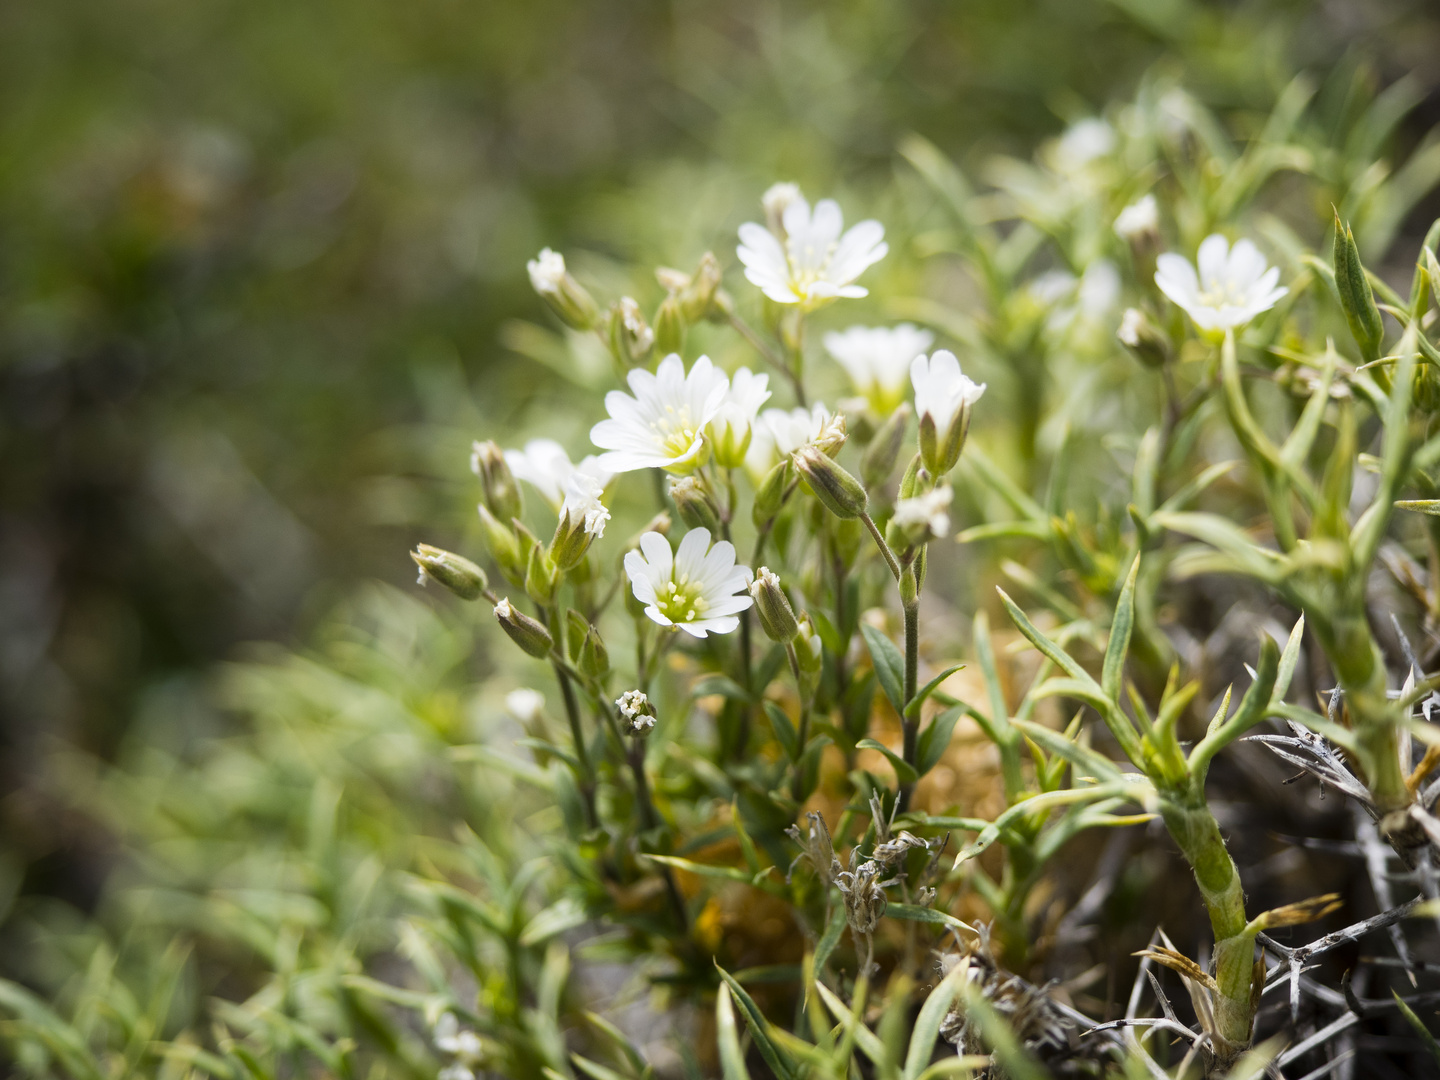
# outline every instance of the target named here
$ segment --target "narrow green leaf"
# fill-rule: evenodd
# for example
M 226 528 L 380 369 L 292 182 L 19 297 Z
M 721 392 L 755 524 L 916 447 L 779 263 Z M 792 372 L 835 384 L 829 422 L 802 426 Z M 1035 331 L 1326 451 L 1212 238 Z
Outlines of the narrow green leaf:
M 878 1037 L 858 1019 L 838 996 L 820 981 L 816 979 L 815 986 L 822 1000 L 849 1036 L 853 1036 L 855 1043 L 872 1063 L 878 1066 L 885 1066 L 887 1058 L 884 1046 Z
M 775 1042 L 769 1024 L 754 1001 L 739 983 L 724 969 L 718 963 L 714 965 L 728 988 L 740 1005 L 755 1044 L 762 1057 L 778 1080 L 795 1080 L 794 1066 L 789 1057 Z
M 838 944 L 846 925 L 845 908 L 843 904 L 832 904 L 828 922 L 816 948 L 814 964 L 816 972 L 823 972 L 825 965 Z
M 1279 661 L 1276 678 L 1271 698 L 1283 700 L 1288 691 L 1298 660 L 1303 637 L 1305 619 L 1303 612 L 1293 627 Z
M 741 868 L 696 863 L 680 857 L 650 854 L 641 854 L 641 858 L 675 867 L 698 876 L 742 882 L 748 884 L 752 883 L 752 874 Z
M 857 741 L 857 747 L 876 750 L 882 753 L 891 764 L 895 771 L 899 782 L 903 785 L 914 784 L 918 778 L 916 771 L 910 764 L 904 761 L 903 757 L 881 743 L 872 738 L 867 738 Z
M 1044 655 L 1078 682 L 1088 683 L 1098 695 L 1101 689 L 1083 668 L 1055 643 L 1034 626 L 1025 614 L 1003 590 L 996 587 L 1009 616 L 1024 636 Z
M 945 680 L 955 673 L 963 669 L 965 665 L 961 664 L 952 666 L 947 668 L 930 680 L 918 690 L 913 700 L 906 706 L 904 714 L 907 719 L 914 720 L 919 718 L 922 706 L 925 700 L 938 689 Z
M 519 944 L 528 947 L 538 944 L 585 922 L 588 917 L 582 902 L 574 897 L 563 897 L 540 912 L 526 925 L 519 938 Z
M 966 967 L 958 963 L 927 997 L 915 1022 L 902 1071 L 902 1080 L 917 1080 L 930 1061 L 941 1024 L 948 1013 L 959 990 L 961 979 L 968 974 Z
M 732 1005 L 732 995 L 728 986 L 722 984 L 717 994 L 716 1009 L 717 1041 L 723 1080 L 750 1080 L 739 1038 Z
M 1141 558 L 1138 551 L 1133 560 L 1120 594 L 1112 622 L 1102 673 L 1101 686 L 1104 695 L 1113 702 L 1117 702 L 1124 674 L 1124 667 L 1134 623 L 1134 596 Z
M 1426 500 L 1398 500 L 1394 502 L 1395 508 L 1424 514 L 1432 516 L 1440 516 L 1440 499 L 1430 499 Z
M 570 1058 L 575 1067 L 594 1080 L 629 1080 L 625 1075 L 599 1063 L 586 1058 L 572 1051 Z
M 898 648 L 882 631 L 868 624 L 862 624 L 860 628 L 870 653 L 876 675 L 886 695 L 898 715 L 903 715 L 904 707 L 903 689 L 904 659 Z
M 910 921 L 943 925 L 959 930 L 974 932 L 974 928 L 963 921 L 944 912 L 931 908 L 914 905 L 892 903 L 886 907 L 886 916 L 904 921 Z
M 1392 989 L 1392 994 L 1402 1015 L 1421 1038 L 1432 1058 L 1440 1065 L 1440 1044 L 1413 1010 L 1400 996 L 1398 992 Z
M 763 704 L 764 709 L 771 722 L 773 732 L 785 751 L 787 759 L 794 761 L 798 754 L 798 734 L 792 722 L 783 709 L 777 703 L 767 700 Z
M 916 751 L 916 771 L 922 777 L 938 764 L 949 745 L 954 728 L 964 710 L 959 706 L 955 706 L 934 717 L 930 723 L 918 736 Z

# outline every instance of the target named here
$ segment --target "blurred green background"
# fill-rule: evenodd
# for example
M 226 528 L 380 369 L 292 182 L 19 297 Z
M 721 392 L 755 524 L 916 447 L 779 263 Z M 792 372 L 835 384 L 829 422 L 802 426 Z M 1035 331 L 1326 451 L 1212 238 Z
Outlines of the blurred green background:
M 1440 23 L 1433 0 L 1269 0 L 1208 4 L 1185 0 L 754 3 L 635 0 L 496 2 L 24 0 L 0 6 L 0 824 L 13 848 L 10 884 L 90 906 L 106 872 L 106 841 L 52 805 L 30 777 L 57 741 L 112 757 L 129 737 L 189 739 L 216 722 L 204 691 L 207 667 L 253 639 L 297 642 L 361 580 L 412 581 L 405 549 L 420 539 L 461 545 L 473 512 L 464 452 L 472 436 L 517 433 L 536 410 L 571 409 L 563 377 L 515 351 L 527 345 L 507 319 L 547 320 L 523 265 L 544 244 L 563 249 L 590 279 L 619 280 L 629 260 L 687 266 L 712 247 L 733 278 L 733 234 L 769 182 L 784 178 L 881 208 L 898 169 L 896 143 L 916 131 L 969 167 L 999 152 L 1020 154 L 1162 71 L 1217 108 L 1265 110 L 1296 71 L 1357 71 L 1326 86 L 1383 85 L 1408 75 L 1422 98 L 1400 137 L 1413 143 L 1440 119 Z

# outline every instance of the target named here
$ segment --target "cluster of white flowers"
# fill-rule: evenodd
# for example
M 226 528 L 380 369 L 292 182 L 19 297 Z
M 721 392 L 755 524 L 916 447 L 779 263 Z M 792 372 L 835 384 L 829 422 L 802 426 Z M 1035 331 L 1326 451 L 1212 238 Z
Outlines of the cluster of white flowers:
M 437 1080 L 475 1080 L 474 1068 L 481 1064 L 484 1051 L 482 1040 L 474 1031 L 461 1028 L 454 1014 L 448 1012 L 441 1015 L 432 1032 L 435 1048 L 454 1059 L 438 1073 Z
M 910 498 L 902 498 L 897 501 L 891 523 L 904 532 L 912 532 L 936 539 L 946 536 L 951 528 L 948 510 L 953 498 L 952 489 L 946 484 L 933 490 Z
M 654 728 L 657 720 L 646 694 L 637 689 L 624 692 L 615 702 L 618 710 L 627 727 L 627 733 L 633 735 L 644 735 Z

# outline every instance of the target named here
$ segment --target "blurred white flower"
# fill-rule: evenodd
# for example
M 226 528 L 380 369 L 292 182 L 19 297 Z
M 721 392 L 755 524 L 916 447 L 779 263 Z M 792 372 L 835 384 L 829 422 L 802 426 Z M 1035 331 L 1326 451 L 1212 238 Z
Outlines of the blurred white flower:
M 834 424 L 836 417 L 821 403 L 816 403 L 809 409 L 796 407 L 790 410 L 775 408 L 762 412 L 753 427 L 753 438 L 745 460 L 746 469 L 756 478 L 762 477 L 778 462 L 803 447 L 819 440 Z
M 911 498 L 899 499 L 896 503 L 891 523 L 898 529 L 914 538 L 940 538 L 944 537 L 950 531 L 950 519 L 948 510 L 953 498 L 953 491 L 947 484 Z
M 636 598 L 646 605 L 646 614 L 661 626 L 674 626 L 700 639 L 711 633 L 730 633 L 739 625 L 738 613 L 749 608 L 754 601 L 745 591 L 751 576 L 749 568 L 735 564 L 734 545 L 722 540 L 711 546 L 710 530 L 697 527 L 686 534 L 673 556 L 668 540 L 657 532 L 646 532 L 640 539 L 640 550 L 628 552 L 623 563 Z
M 947 350 L 937 350 L 929 357 L 917 356 L 911 364 L 911 379 L 915 394 L 915 408 L 919 423 L 921 453 L 926 468 L 937 478 L 952 470 L 958 459 L 969 423 L 970 409 L 986 390 L 986 384 L 977 384 L 962 372 L 957 358 Z
M 768 375 L 752 373 L 748 368 L 742 367 L 732 376 L 724 401 L 711 422 L 709 433 L 716 461 L 723 467 L 734 468 L 742 464 L 752 440 L 752 431 L 759 409 L 771 396 L 768 386 Z
M 541 250 L 536 259 L 527 261 L 527 269 L 533 289 L 543 296 L 555 296 L 560 293 L 566 274 L 566 264 L 563 255 L 547 247 Z
M 457 1062 L 443 1067 L 437 1075 L 437 1080 L 476 1080 L 474 1072 L 464 1064 Z
M 792 196 L 787 190 L 778 233 L 752 222 L 740 226 L 737 255 L 746 268 L 746 277 L 776 303 L 801 305 L 802 310 L 812 310 L 841 297 L 857 298 L 867 295 L 866 289 L 853 283 L 860 274 L 888 252 L 883 226 L 876 220 L 864 220 L 843 233 L 843 215 L 835 200 L 822 200 L 812 209 L 796 188 Z M 767 197 L 777 192 L 773 187 Z
M 483 1055 L 483 1045 L 478 1035 L 472 1030 L 460 1028 L 455 1015 L 447 1012 L 441 1015 L 434 1028 L 433 1039 L 436 1048 L 442 1052 L 455 1056 L 459 1060 L 450 1068 L 460 1068 L 464 1065 L 478 1063 Z
M 1060 137 L 1054 146 L 1052 158 L 1056 171 L 1067 175 L 1080 170 L 1098 159 L 1108 155 L 1115 149 L 1117 138 L 1114 129 L 1106 121 L 1096 118 L 1087 118 L 1071 125 Z
M 532 485 L 557 510 L 563 502 L 569 480 L 578 472 L 592 478 L 603 488 L 609 484 L 615 473 L 601 466 L 595 454 L 587 456 L 577 465 L 573 464 L 564 448 L 556 441 L 546 438 L 528 440 L 523 450 L 504 450 L 505 462 L 514 476 Z M 481 445 L 477 441 L 472 458 L 472 470 L 479 471 L 476 459 Z
M 1279 268 L 1269 268 L 1264 257 L 1251 241 L 1241 238 L 1232 248 L 1222 234 L 1212 234 L 1201 243 L 1197 254 L 1198 269 L 1182 256 L 1168 252 L 1158 257 L 1155 282 L 1163 293 L 1188 313 L 1203 336 L 1219 340 L 1227 330 L 1243 326 L 1271 307 L 1289 291 L 1287 287 L 1277 287 Z
M 611 514 L 601 501 L 605 486 L 594 477 L 578 470 L 570 476 L 566 486 L 566 492 L 559 516 L 572 522 L 583 522 L 583 531 L 593 538 L 603 537 L 605 525 Z
M 519 688 L 508 693 L 505 698 L 505 709 L 513 718 L 524 723 L 534 722 L 542 715 L 545 702 L 543 694 L 531 688 Z
M 767 226 L 777 238 L 784 239 L 785 233 L 783 220 L 785 211 L 794 202 L 804 198 L 798 185 L 792 182 L 778 182 L 770 187 L 762 196 L 761 203 L 765 214 Z
M 1158 204 L 1153 194 L 1146 194 L 1134 203 L 1124 208 L 1114 222 L 1114 232 L 1128 242 L 1158 234 L 1159 228 Z
M 704 431 L 723 403 L 730 382 L 724 372 L 715 367 L 707 356 L 700 356 L 687 375 L 681 357 L 672 353 L 662 361 L 654 374 L 642 369 L 631 370 L 627 378 L 633 397 L 620 391 L 609 391 L 604 402 L 610 418 L 594 425 L 590 437 L 596 446 L 609 451 L 599 457 L 600 466 L 619 472 L 655 467 L 686 474 L 702 464 L 707 446 Z
M 1036 301 L 1045 306 L 1051 306 L 1070 296 L 1076 287 L 1077 281 L 1076 276 L 1067 271 L 1057 269 L 1047 271 L 1030 280 L 1026 286 L 1026 290 Z
M 829 332 L 823 338 L 825 348 L 846 370 L 857 391 L 865 397 L 878 414 L 888 415 L 904 400 L 910 365 L 916 356 L 926 352 L 933 343 L 934 335 L 907 322 L 893 327 L 875 327 L 853 326 L 843 332 Z

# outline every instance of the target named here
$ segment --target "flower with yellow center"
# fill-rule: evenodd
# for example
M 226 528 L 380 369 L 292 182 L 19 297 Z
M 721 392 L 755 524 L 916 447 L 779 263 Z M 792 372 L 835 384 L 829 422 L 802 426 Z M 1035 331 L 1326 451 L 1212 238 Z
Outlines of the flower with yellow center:
M 752 222 L 740 226 L 737 254 L 745 269 L 746 277 L 776 303 L 799 305 L 802 311 L 812 311 L 842 297 L 855 298 L 867 296 L 866 288 L 853 284 L 863 271 L 888 253 L 883 226 L 876 220 L 863 221 L 843 232 L 843 214 L 835 200 L 822 200 L 812 208 L 796 189 L 786 188 L 782 198 L 767 199 L 768 229 Z
M 1155 283 L 1165 295 L 1187 312 L 1203 336 L 1215 340 L 1223 338 L 1226 331 L 1243 326 L 1271 307 L 1289 291 L 1286 287 L 1277 287 L 1280 269 L 1267 267 L 1266 259 L 1251 241 L 1241 238 L 1232 248 L 1223 235 L 1213 234 L 1202 241 L 1197 254 L 1198 269 L 1182 256 L 1171 253 L 1159 255 Z
M 714 366 L 708 357 L 701 356 L 686 374 L 681 356 L 672 353 L 662 361 L 654 374 L 642 369 L 632 370 L 626 378 L 634 397 L 618 390 L 607 393 L 605 404 L 610 417 L 592 427 L 591 441 L 606 452 L 598 457 L 598 465 L 615 473 L 655 467 L 679 474 L 691 472 L 705 461 L 708 447 L 704 432 L 726 398 L 729 381 L 725 373 Z
M 640 539 L 640 550 L 628 552 L 623 563 L 636 598 L 646 606 L 645 614 L 659 625 L 676 628 L 700 639 L 711 633 L 729 633 L 738 627 L 738 613 L 748 609 L 754 601 L 745 591 L 752 575 L 748 567 L 736 565 L 734 545 L 722 540 L 712 546 L 710 530 L 699 527 L 688 532 L 673 555 L 668 541 L 658 532 L 646 532 Z

